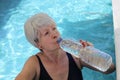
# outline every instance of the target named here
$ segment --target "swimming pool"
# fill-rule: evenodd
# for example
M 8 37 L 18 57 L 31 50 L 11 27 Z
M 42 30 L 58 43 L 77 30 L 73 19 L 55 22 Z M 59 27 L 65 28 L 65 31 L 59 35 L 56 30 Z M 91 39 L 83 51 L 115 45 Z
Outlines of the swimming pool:
M 12 0 L 9 0 L 5 1 L 1 1 L 0 6 L 1 13 L 0 14 L 0 65 L 0 80 L 13 80 L 16 76 L 21 70 L 25 62 L 28 58 L 30 56 L 35 54 L 38 50 L 30 45 L 27 41 L 24 35 L 23 25 L 27 18 L 34 14 L 41 12 L 44 12 L 50 15 L 56 21 L 58 28 L 60 32 L 63 37 L 72 38 L 78 40 L 80 39 L 87 40 L 93 43 L 95 47 L 96 47 L 108 53 L 112 56 L 112 57 L 115 64 L 115 56 L 114 39 L 112 11 L 112 7 L 111 0 L 60 0 L 50 0 L 52 1 L 46 0 L 35 0 L 37 1 L 31 0 L 14 0 L 14 3 Z M 116 80 L 116 74 L 115 72 L 111 74 L 107 75 L 102 74 L 91 70 L 84 67 L 83 71 L 82 69 L 83 73 L 84 80 Z M 90 75 L 93 74 L 95 75 Z

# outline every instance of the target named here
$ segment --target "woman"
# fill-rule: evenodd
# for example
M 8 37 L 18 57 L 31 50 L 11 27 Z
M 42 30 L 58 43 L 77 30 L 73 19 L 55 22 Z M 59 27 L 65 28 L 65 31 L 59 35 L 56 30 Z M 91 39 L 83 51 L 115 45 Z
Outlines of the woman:
M 92 67 L 81 60 L 80 58 L 76 57 L 75 56 L 68 53 L 61 49 L 57 41 L 60 36 L 60 35 L 57 29 L 56 30 L 56 25 L 53 19 L 46 14 L 44 13 L 40 13 L 33 16 L 29 19 L 27 21 L 25 24 L 24 29 L 25 27 L 25 34 L 28 40 L 31 44 L 39 49 L 40 49 L 40 53 L 39 51 L 36 55 L 31 56 L 26 62 L 22 70 L 16 78 L 16 80 L 83 80 L 81 71 L 82 67 L 87 67 L 100 72 L 102 71 L 97 70 L 96 68 Z M 110 73 L 114 71 L 114 69 L 115 69 L 113 64 L 112 63 L 110 67 L 106 72 L 101 72 L 104 73 Z M 82 43 L 83 47 L 89 46 L 93 46 L 91 44 L 82 40 L 79 42 Z

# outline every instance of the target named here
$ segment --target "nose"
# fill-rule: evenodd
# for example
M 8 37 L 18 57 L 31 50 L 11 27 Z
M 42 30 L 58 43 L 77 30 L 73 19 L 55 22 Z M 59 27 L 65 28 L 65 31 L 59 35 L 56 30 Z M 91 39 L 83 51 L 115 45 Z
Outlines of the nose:
M 51 38 L 53 39 L 57 39 L 59 35 L 59 33 L 55 31 L 51 32 Z
M 57 34 L 56 33 L 52 33 L 51 35 L 52 39 L 56 39 L 57 38 Z

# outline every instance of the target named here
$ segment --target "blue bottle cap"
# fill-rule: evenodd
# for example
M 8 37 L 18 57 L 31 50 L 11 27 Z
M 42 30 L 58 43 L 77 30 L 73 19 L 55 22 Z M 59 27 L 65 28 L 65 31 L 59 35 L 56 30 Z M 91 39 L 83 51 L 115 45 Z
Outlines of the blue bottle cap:
M 62 39 L 60 36 L 57 41 L 57 43 L 59 43 L 63 40 Z

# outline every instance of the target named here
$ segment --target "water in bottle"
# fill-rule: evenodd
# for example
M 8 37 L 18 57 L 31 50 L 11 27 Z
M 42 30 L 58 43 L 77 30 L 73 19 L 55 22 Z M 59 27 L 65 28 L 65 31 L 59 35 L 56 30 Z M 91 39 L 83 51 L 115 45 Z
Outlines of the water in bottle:
M 58 39 L 58 43 L 59 43 L 61 48 L 67 52 L 71 53 L 76 56 L 81 58 L 81 60 L 93 67 L 99 69 L 99 70 L 104 72 L 105 71 L 109 68 L 112 62 L 112 57 L 108 54 L 102 51 L 100 51 L 100 50 L 95 48 L 91 46 L 86 46 L 88 47 L 83 48 L 81 43 L 70 40 L 67 40 L 60 38 Z

